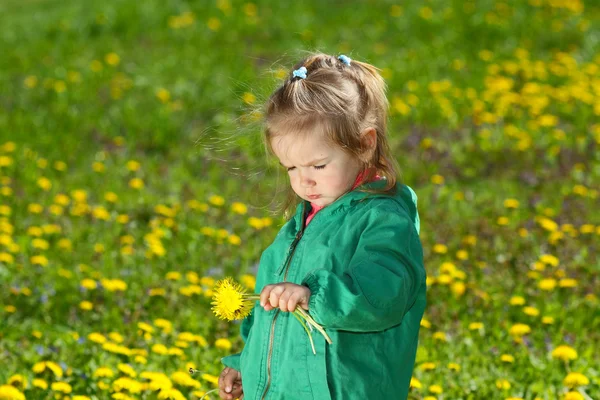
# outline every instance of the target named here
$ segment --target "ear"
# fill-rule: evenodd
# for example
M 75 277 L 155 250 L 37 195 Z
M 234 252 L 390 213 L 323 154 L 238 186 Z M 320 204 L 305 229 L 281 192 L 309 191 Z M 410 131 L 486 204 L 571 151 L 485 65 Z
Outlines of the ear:
M 363 160 L 367 162 L 371 160 L 376 148 L 377 144 L 377 133 L 374 127 L 367 127 L 361 132 L 360 137 L 361 142 L 365 150 L 363 154 Z

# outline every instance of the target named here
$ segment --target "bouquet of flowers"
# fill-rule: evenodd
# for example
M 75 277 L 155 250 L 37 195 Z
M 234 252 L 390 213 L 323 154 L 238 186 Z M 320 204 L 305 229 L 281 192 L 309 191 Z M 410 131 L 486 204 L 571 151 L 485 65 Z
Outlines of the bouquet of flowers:
M 212 309 L 215 315 L 221 319 L 230 321 L 244 319 L 249 315 L 254 306 L 254 302 L 260 300 L 260 294 L 247 294 L 245 289 L 231 278 L 228 277 L 217 282 L 213 290 Z M 302 325 L 309 338 L 314 355 L 316 353 L 311 332 L 315 329 L 321 333 L 329 344 L 333 343 L 330 338 L 322 327 L 303 309 L 299 306 L 291 313 Z

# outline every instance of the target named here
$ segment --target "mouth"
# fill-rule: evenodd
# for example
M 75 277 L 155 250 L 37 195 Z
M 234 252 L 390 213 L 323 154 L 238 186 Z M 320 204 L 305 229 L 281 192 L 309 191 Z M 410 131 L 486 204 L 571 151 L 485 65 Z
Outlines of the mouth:
M 318 195 L 308 195 L 307 197 L 310 199 L 316 199 L 322 196 Z

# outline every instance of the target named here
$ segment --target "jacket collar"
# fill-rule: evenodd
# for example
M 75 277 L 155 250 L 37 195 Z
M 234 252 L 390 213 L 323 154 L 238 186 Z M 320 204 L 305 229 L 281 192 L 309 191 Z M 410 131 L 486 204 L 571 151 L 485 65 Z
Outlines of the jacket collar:
M 320 214 L 329 215 L 335 212 L 340 211 L 344 208 L 350 207 L 355 203 L 360 201 L 367 197 L 373 198 L 380 197 L 389 197 L 391 196 L 380 193 L 372 193 L 364 192 L 358 189 L 379 189 L 384 188 L 387 182 L 385 178 L 383 179 L 362 184 L 355 189 L 343 195 L 331 204 L 323 208 L 319 213 Z M 297 207 L 293 218 L 298 229 L 302 227 L 307 214 L 310 210 L 311 206 L 309 201 L 303 200 Z M 304 218 L 301 217 L 304 212 Z

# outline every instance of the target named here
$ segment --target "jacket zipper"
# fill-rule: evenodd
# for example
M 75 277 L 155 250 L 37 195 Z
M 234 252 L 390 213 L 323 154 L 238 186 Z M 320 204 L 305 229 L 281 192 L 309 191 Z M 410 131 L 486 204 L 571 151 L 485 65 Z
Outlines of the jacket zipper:
M 269 346 L 267 364 L 267 383 L 261 399 L 264 400 L 270 387 L 271 377 L 271 363 L 273 347 L 274 338 L 275 324 L 277 318 L 281 310 L 278 309 L 273 319 L 271 326 L 269 341 Z M 296 248 L 299 241 L 302 238 L 305 226 L 305 205 L 304 203 L 302 214 L 302 226 L 301 230 L 297 232 L 296 236 L 290 247 L 288 251 L 288 257 L 285 263 L 285 272 L 283 281 L 285 282 L 286 280 L 290 264 Z

